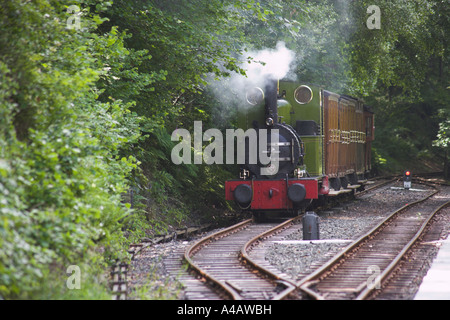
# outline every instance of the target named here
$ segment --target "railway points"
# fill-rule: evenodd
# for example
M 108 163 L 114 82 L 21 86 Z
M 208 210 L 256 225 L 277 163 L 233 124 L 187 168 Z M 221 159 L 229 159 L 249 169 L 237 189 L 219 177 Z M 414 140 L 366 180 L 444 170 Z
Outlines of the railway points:
M 409 250 L 413 247 L 423 234 L 434 215 L 449 204 L 449 199 L 432 198 L 439 192 L 435 191 L 422 199 L 404 206 L 396 211 L 374 228 L 362 236 L 320 268 L 299 282 L 298 287 L 309 296 L 315 299 L 366 299 L 381 293 L 368 285 L 368 274 L 371 267 L 376 267 L 378 290 L 383 286 L 388 286 L 388 280 Z

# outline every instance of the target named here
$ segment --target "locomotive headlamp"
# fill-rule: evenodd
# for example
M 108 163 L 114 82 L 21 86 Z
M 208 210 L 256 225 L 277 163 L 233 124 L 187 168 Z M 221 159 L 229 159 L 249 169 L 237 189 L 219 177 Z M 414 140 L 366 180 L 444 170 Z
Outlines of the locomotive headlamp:
M 258 87 L 255 87 L 247 91 L 246 95 L 246 99 L 249 104 L 254 105 L 260 104 L 260 103 L 264 101 L 264 93 L 262 89 Z
M 266 123 L 267 126 L 273 126 L 274 122 L 274 121 L 273 119 L 269 117 L 270 118 L 267 118 L 265 123 Z

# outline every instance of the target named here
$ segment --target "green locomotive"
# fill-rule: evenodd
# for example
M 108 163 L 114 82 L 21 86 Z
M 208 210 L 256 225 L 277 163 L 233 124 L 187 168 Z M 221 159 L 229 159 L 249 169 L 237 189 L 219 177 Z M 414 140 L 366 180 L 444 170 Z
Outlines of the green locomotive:
M 374 137 L 374 113 L 360 99 L 334 93 L 317 86 L 282 80 L 269 80 L 261 87 L 247 88 L 246 99 L 238 113 L 238 125 L 241 129 L 272 130 L 277 132 L 277 147 L 280 164 L 278 171 L 273 176 L 260 174 L 257 168 L 265 165 L 260 162 L 256 164 L 243 163 L 239 180 L 225 181 L 226 200 L 235 200 L 241 208 L 256 212 L 289 211 L 297 212 L 306 208 L 313 200 L 323 196 L 333 196 L 343 193 L 352 192 L 364 183 L 371 169 L 371 143 Z M 267 149 L 269 154 L 274 144 L 269 139 Z M 245 150 L 250 150 L 248 145 Z

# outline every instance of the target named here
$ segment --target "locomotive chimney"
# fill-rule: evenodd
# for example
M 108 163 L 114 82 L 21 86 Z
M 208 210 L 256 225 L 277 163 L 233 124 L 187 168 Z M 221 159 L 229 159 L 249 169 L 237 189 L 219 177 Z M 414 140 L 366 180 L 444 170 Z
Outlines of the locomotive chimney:
M 278 80 L 277 80 L 273 78 L 269 78 L 267 81 L 265 88 L 265 101 L 266 121 L 266 125 L 271 126 L 278 121 L 277 104 L 277 96 Z

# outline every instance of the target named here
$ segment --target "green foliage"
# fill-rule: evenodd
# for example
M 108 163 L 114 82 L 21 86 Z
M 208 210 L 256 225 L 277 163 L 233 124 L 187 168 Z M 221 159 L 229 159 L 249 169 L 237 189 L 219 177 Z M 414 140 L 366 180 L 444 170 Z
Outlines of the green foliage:
M 439 129 L 436 138 L 433 142 L 433 146 L 437 147 L 444 152 L 444 175 L 446 179 L 450 178 L 450 163 L 449 159 L 450 149 L 450 109 L 439 109 L 439 115 L 442 120 L 439 124 Z
M 100 1 L 82 1 L 74 2 L 82 9 L 80 30 L 67 28 L 66 20 L 72 16 L 66 12 L 67 6 L 58 2 L 41 0 L 36 2 L 8 1 L 2 6 L 0 13 L 0 68 L 1 72 L 0 93 L 1 118 L 0 133 L 0 234 L 0 298 L 37 298 L 46 291 L 46 298 L 58 298 L 60 294 L 72 296 L 65 286 L 66 277 L 65 270 L 70 265 L 95 265 L 103 268 L 110 259 L 126 257 L 120 221 L 130 212 L 121 202 L 121 195 L 128 187 L 127 177 L 139 164 L 133 156 L 125 157 L 120 155 L 122 148 L 137 141 L 140 134 L 139 127 L 140 118 L 130 111 L 133 104 L 115 100 L 103 103 L 97 99 L 101 92 L 99 80 L 108 81 L 113 77 L 107 68 L 114 68 L 114 74 L 127 68 L 126 64 L 108 63 L 106 56 L 125 61 L 129 52 L 123 48 L 122 37 L 114 31 L 99 35 L 94 32 L 104 20 L 98 14 L 111 3 Z M 104 252 L 103 256 L 97 253 L 100 247 Z M 84 282 L 84 287 L 96 287 Z
M 254 1 L 217 0 L 211 1 L 198 0 L 186 1 L 168 0 L 170 1 L 126 1 L 116 2 L 113 7 L 105 16 L 110 20 L 101 26 L 101 30 L 109 30 L 115 26 L 131 35 L 123 37 L 127 47 L 135 50 L 128 57 L 134 68 L 132 74 L 113 74 L 117 79 L 104 87 L 103 99 L 114 92 L 114 96 L 124 100 L 137 102 L 132 110 L 142 117 L 141 127 L 147 138 L 126 152 L 140 159 L 142 172 L 134 177 L 136 196 L 140 197 L 138 203 L 151 227 L 151 232 L 163 231 L 171 225 L 176 225 L 189 221 L 189 213 L 218 206 L 228 207 L 223 198 L 223 191 L 217 181 L 222 181 L 223 175 L 231 176 L 221 167 L 211 167 L 204 165 L 183 165 L 175 166 L 171 161 L 171 151 L 174 145 L 170 138 L 171 132 L 177 128 L 185 128 L 191 131 L 194 120 L 202 120 L 205 128 L 218 125 L 212 121 L 214 106 L 206 88 L 208 78 L 225 76 L 232 72 L 243 73 L 239 61 L 245 40 L 242 28 L 242 17 L 244 13 L 261 21 L 270 13 Z M 137 89 L 134 79 L 144 79 L 139 82 L 150 81 Z M 135 217 L 133 224 L 142 224 L 142 217 Z
M 437 170 L 433 167 L 427 168 L 427 164 L 440 161 L 432 158 L 432 144 L 442 118 L 439 114 L 440 109 L 448 109 L 449 92 L 445 88 L 447 84 L 445 80 L 448 75 L 448 44 L 445 33 L 449 29 L 448 6 L 441 1 L 418 0 L 416 1 L 379 1 L 375 3 L 368 1 L 361 1 L 352 6 L 353 16 L 357 18 L 357 27 L 351 37 L 350 47 L 351 51 L 350 59 L 352 72 L 352 78 L 348 91 L 353 95 L 366 97 L 366 103 L 373 106 L 376 114 L 376 138 L 374 145 L 381 156 L 386 160 L 385 169 L 393 171 L 406 166 L 418 168 L 416 171 Z M 379 5 L 381 12 L 381 29 L 371 30 L 365 27 L 366 9 L 371 4 Z
M 402 102 L 413 102 L 420 99 L 420 90 L 428 70 L 428 61 L 435 55 L 441 56 L 444 49 L 443 47 L 441 31 L 435 28 L 436 19 L 440 19 L 443 2 L 437 1 L 419 0 L 406 2 L 400 1 L 381 1 L 377 2 L 382 14 L 381 21 L 381 27 L 378 31 L 365 28 L 365 20 L 368 16 L 365 12 L 366 8 L 373 3 L 369 1 L 361 1 L 354 8 L 360 19 L 360 26 L 352 37 L 352 65 L 354 72 L 353 86 L 360 92 L 366 95 L 374 90 L 383 88 L 388 95 L 391 103 L 395 91 L 401 92 Z
M 449 148 L 450 146 L 450 120 L 445 120 L 439 124 L 439 130 L 437 134 L 437 139 L 434 141 L 433 145 L 437 147 L 445 148 Z M 449 119 L 449 117 L 446 118 Z
M 175 1 L 122 1 L 115 4 L 114 8 L 108 15 L 111 23 L 103 25 L 106 29 L 115 24 L 132 34 L 131 38 L 126 39 L 128 46 L 146 54 L 147 59 L 143 60 L 139 66 L 140 74 L 154 75 L 156 82 L 147 86 L 132 98 L 137 101 L 136 110 L 149 119 L 146 130 L 151 131 L 157 127 L 166 125 L 168 121 L 186 113 L 182 110 L 189 102 L 193 95 L 200 94 L 205 83 L 205 76 L 209 73 L 223 74 L 227 72 L 219 69 L 219 63 L 223 65 L 230 70 L 239 70 L 236 64 L 236 59 L 233 55 L 238 49 L 223 34 L 226 30 L 226 20 L 229 16 L 226 4 L 221 1 L 191 1 L 187 2 Z

